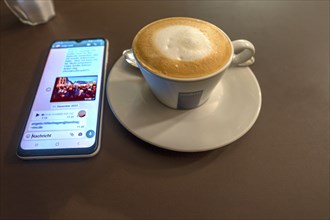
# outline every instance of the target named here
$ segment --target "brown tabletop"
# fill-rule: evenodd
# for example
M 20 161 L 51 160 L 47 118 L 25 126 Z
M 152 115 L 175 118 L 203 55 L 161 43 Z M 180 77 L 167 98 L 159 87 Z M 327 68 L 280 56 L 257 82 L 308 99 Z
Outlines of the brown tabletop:
M 21 23 L 1 1 L 1 194 L 1 219 L 329 219 L 329 1 L 91 1 L 55 1 L 56 17 L 47 24 L 32 27 Z M 21 130 L 40 76 L 49 44 L 56 39 L 67 39 L 100 36 L 110 40 L 108 71 L 112 67 L 124 49 L 130 48 L 133 37 L 140 28 L 153 20 L 171 16 L 188 16 L 210 21 L 225 30 L 231 39 L 247 38 L 254 43 L 256 50 L 256 63 L 251 67 L 260 85 L 262 94 L 262 108 L 258 119 L 250 131 L 238 140 L 220 149 L 197 153 L 182 153 L 165 150 L 144 142 L 127 131 L 117 120 L 106 102 L 104 106 L 102 148 L 97 156 L 89 159 L 76 159 L 33 161 L 23 161 L 16 157 L 15 152 Z

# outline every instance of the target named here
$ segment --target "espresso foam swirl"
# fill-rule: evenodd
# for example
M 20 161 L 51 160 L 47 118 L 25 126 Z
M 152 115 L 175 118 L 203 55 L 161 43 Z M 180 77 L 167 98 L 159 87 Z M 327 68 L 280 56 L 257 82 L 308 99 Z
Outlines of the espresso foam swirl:
M 153 42 L 158 50 L 166 57 L 170 59 L 180 60 L 185 61 L 192 61 L 200 59 L 205 57 L 212 51 L 211 43 L 205 34 L 197 28 L 191 26 L 181 25 L 174 25 L 160 29 L 154 33 Z
M 134 55 L 140 64 L 151 72 L 161 76 L 167 76 L 175 78 L 196 78 L 206 76 L 217 72 L 228 63 L 233 53 L 231 43 L 228 37 L 217 27 L 207 22 L 198 19 L 181 17 L 176 17 L 158 20 L 146 26 L 139 31 L 134 38 L 132 47 Z

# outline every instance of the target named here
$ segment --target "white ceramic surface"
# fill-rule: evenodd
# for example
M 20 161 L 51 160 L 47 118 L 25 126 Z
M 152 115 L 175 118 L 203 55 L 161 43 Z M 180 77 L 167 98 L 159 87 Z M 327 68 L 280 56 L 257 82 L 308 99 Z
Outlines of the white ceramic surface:
M 189 110 L 174 110 L 160 103 L 154 96 L 150 90 L 139 70 L 128 65 L 122 56 L 114 65 L 109 74 L 106 87 L 107 98 L 112 111 L 120 122 L 126 129 L 139 138 L 149 143 L 159 147 L 171 150 L 185 152 L 194 152 L 212 150 L 226 145 L 236 140 L 245 134 L 254 124 L 259 114 L 262 100 L 260 88 L 257 80 L 253 73 L 249 67 L 230 67 L 212 93 L 208 101 L 198 108 Z

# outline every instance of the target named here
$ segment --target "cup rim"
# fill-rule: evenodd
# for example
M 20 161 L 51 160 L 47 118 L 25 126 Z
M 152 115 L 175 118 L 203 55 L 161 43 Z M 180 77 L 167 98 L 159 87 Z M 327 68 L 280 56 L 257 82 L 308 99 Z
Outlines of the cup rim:
M 234 53 L 234 50 L 232 42 L 228 35 L 220 28 L 212 23 L 207 21 L 196 18 L 190 17 L 166 17 L 168 18 L 159 19 L 148 24 L 141 29 L 135 36 L 136 36 L 140 33 L 139 32 L 146 28 L 150 25 L 155 22 L 158 22 L 164 20 L 179 18 L 189 18 L 198 20 L 209 23 L 219 30 L 227 39 L 229 42 L 231 49 L 231 53 L 227 62 L 227 63 L 218 70 L 213 73 L 205 75 L 205 76 L 189 78 L 181 78 L 162 75 L 152 72 L 149 68 L 142 64 L 135 55 L 133 47 L 132 48 L 133 54 L 136 61 L 140 69 L 142 67 L 150 73 L 161 78 L 173 81 L 188 82 L 199 81 L 210 78 L 222 72 L 227 69 L 232 62 L 233 57 Z

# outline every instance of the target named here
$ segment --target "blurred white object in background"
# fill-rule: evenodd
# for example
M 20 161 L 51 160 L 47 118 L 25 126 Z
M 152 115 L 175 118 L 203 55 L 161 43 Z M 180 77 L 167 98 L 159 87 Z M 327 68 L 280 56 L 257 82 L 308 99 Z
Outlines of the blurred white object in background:
M 33 25 L 37 25 L 39 24 L 48 22 L 51 18 L 55 16 L 55 12 L 54 5 L 52 0 L 4 0 L 4 1 L 8 7 L 20 20 L 22 22 L 26 24 Z

